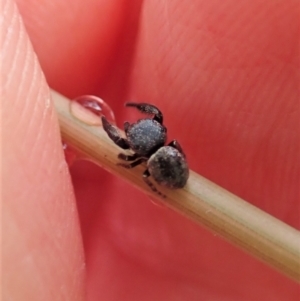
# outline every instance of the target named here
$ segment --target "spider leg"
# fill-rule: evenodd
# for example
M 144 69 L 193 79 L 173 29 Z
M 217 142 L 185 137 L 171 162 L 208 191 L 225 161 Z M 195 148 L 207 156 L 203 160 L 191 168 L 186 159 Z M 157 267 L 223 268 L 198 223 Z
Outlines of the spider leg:
M 125 133 L 127 134 L 128 128 L 129 130 L 130 123 L 126 121 L 124 124 L 124 127 L 123 125 Z
M 117 145 L 121 148 L 125 149 L 129 149 L 130 148 L 129 144 L 127 140 L 121 137 L 116 127 L 109 123 L 105 117 L 103 116 L 101 117 L 103 128 L 108 135 L 111 140 Z
M 122 153 L 121 152 L 118 156 L 119 159 L 127 161 L 133 161 L 140 157 L 140 155 L 136 154 L 136 153 L 132 155 L 127 155 Z
M 134 168 L 136 166 L 148 160 L 148 159 L 143 157 L 141 158 L 140 158 L 137 160 L 133 162 L 128 164 L 120 163 L 116 164 L 118 165 L 128 169 Z
M 184 152 L 183 151 L 182 147 L 181 146 L 177 140 L 173 140 L 167 145 L 170 146 L 176 149 L 185 157 L 186 157 Z
M 153 119 L 157 121 L 161 124 L 163 123 L 163 116 L 161 112 L 158 108 L 153 105 L 145 103 L 129 103 L 131 102 L 127 103 L 126 102 L 125 106 L 130 107 L 136 107 L 139 111 L 143 113 L 148 114 L 154 115 L 154 117 Z
M 166 198 L 166 195 L 163 194 L 158 190 L 157 189 L 154 185 L 148 178 L 150 175 L 150 173 L 148 169 L 143 173 L 143 179 L 147 185 L 151 188 L 151 190 L 164 198 Z

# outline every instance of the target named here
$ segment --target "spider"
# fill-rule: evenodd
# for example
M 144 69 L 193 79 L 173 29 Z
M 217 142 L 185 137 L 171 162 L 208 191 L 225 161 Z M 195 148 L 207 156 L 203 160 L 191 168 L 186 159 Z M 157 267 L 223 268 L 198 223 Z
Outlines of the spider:
M 122 149 L 131 149 L 133 152 L 132 156 L 121 153 L 118 156 L 119 159 L 132 162 L 127 164 L 123 163 L 117 164 L 127 168 L 132 168 L 144 162 L 147 162 L 147 168 L 143 174 L 143 178 L 147 185 L 155 192 L 162 195 L 156 188 L 149 179 L 150 174 L 158 184 L 174 189 L 183 188 L 188 180 L 189 170 L 185 155 L 179 143 L 175 140 L 171 141 L 168 145 L 165 145 L 167 138 L 167 130 L 163 123 L 163 116 L 160 110 L 153 105 L 145 103 L 126 103 L 125 106 L 130 107 L 134 107 L 144 114 L 153 115 L 153 118 L 148 118 L 140 119 L 134 123 L 124 122 L 124 128 L 125 134 L 127 139 L 121 137 L 116 127 L 108 122 L 106 118 L 102 115 L 102 120 L 103 128 L 106 132 L 111 140 Z

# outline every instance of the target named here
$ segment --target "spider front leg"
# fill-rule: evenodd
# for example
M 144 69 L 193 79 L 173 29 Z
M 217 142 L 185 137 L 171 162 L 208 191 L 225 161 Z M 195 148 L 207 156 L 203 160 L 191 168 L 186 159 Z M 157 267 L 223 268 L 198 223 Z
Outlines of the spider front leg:
M 148 114 L 154 115 L 154 117 L 153 119 L 157 121 L 161 124 L 163 123 L 163 115 L 159 109 L 153 105 L 145 103 L 126 103 L 125 106 L 130 107 L 136 107 L 139 111 L 143 113 Z
M 127 140 L 121 137 L 116 127 L 109 123 L 105 117 L 103 116 L 101 117 L 103 128 L 108 135 L 111 140 L 117 145 L 123 149 L 131 149 Z

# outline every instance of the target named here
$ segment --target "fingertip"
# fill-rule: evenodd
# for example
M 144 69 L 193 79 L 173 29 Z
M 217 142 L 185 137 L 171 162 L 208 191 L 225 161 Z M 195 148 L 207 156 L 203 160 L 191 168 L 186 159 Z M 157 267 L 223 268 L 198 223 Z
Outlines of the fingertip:
M 1 46 L 2 70 L 3 77 L 1 95 L 3 99 L 3 122 L 2 135 L 4 143 L 3 154 L 5 161 L 3 168 L 5 174 L 4 185 L 4 203 L 3 224 L 6 230 L 3 236 L 4 245 L 3 250 L 4 268 L 6 276 L 4 290 L 4 294 L 11 299 L 18 300 L 25 298 L 29 300 L 51 300 L 51 291 L 69 300 L 83 300 L 84 292 L 83 286 L 84 274 L 83 262 L 84 258 L 78 219 L 75 207 L 75 200 L 67 166 L 63 155 L 58 124 L 51 103 L 49 88 L 32 47 L 15 4 L 10 0 L 6 0 L 1 14 L 3 38 Z M 56 291 L 63 282 L 65 286 L 64 291 Z M 77 298 L 73 298 L 75 291 Z

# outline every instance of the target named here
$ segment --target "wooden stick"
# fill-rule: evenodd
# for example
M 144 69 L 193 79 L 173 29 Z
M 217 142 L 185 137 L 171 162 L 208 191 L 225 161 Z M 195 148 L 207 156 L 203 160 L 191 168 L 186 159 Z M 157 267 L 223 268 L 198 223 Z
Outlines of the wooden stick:
M 169 190 L 159 186 L 159 190 L 167 197 L 159 199 L 165 205 L 183 214 L 194 221 L 205 226 L 254 256 L 300 283 L 300 232 L 243 200 L 199 175 L 191 171 L 188 183 L 184 189 L 178 190 Z M 70 100 L 53 91 L 53 99 L 58 115 L 63 140 L 92 160 L 110 172 L 124 179 L 152 198 L 160 198 L 145 183 L 142 179 L 142 173 L 146 166 L 139 166 L 133 169 L 126 169 L 116 165 L 119 161 L 117 157 L 120 150 L 108 137 L 101 126 L 91 126 L 75 118 L 70 112 Z

